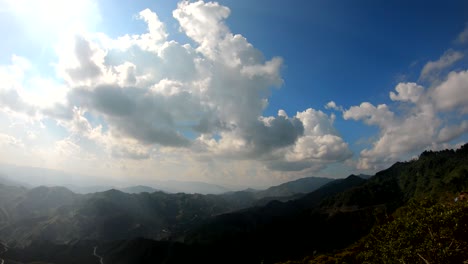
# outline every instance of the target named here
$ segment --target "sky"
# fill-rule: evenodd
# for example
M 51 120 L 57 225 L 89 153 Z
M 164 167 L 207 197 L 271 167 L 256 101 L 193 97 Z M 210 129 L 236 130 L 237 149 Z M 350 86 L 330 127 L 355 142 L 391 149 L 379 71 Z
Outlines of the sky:
M 468 1 L 436 1 L 346 1 L 222 0 L 218 2 L 157 0 L 150 1 L 108 0 L 0 0 L 0 34 L 4 36 L 0 45 L 0 163 L 4 164 L 52 169 L 81 175 L 88 179 L 124 180 L 137 183 L 155 180 L 199 181 L 232 186 L 268 186 L 307 176 L 341 178 L 354 173 L 372 174 L 397 162 L 417 158 L 422 151 L 456 148 L 468 141 Z

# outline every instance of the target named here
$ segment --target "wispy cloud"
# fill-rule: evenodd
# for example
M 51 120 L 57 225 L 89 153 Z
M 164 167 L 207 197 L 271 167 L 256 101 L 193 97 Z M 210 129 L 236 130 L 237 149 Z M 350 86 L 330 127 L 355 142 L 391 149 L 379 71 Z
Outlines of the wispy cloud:
M 459 34 L 457 38 L 457 42 L 461 44 L 465 44 L 468 43 L 468 23 L 467 23 L 464 30 Z
M 450 49 L 444 53 L 438 60 L 434 61 L 430 61 L 426 63 L 421 72 L 420 77 L 421 80 L 428 80 L 430 81 L 436 79 L 441 71 L 448 68 L 458 61 L 462 59 L 464 56 L 463 52 L 455 51 Z

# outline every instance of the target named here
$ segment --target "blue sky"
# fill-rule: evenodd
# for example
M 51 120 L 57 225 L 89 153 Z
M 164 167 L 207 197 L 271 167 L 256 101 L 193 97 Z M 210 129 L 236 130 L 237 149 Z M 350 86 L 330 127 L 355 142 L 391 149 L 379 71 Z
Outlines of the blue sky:
M 265 186 L 305 176 L 343 177 L 352 173 L 373 173 L 397 161 L 410 159 L 425 149 L 455 148 L 468 140 L 468 3 L 464 1 L 228 1 L 210 2 L 85 0 L 80 2 L 49 0 L 43 2 L 0 0 L 0 33 L 7 36 L 0 46 L 0 157 L 4 163 L 49 168 L 98 177 L 136 181 L 156 179 L 197 180 L 221 184 Z

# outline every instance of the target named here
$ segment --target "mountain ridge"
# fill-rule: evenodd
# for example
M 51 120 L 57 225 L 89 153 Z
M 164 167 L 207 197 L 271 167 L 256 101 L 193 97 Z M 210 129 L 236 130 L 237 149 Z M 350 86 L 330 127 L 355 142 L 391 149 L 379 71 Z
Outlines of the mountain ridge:
M 32 230 L 40 235 L 33 241 L 50 240 L 46 243 L 26 245 L 27 252 L 45 251 L 52 252 L 58 242 L 64 250 L 70 250 L 69 256 L 76 255 L 82 249 L 66 244 L 79 240 L 93 241 L 99 248 L 99 255 L 118 264 L 134 263 L 135 258 L 140 263 L 183 263 L 187 260 L 206 263 L 258 263 L 274 263 L 291 259 L 300 259 L 313 254 L 331 252 L 344 249 L 368 234 L 375 225 L 391 219 L 393 213 L 412 201 L 429 198 L 435 200 L 444 199 L 468 188 L 468 143 L 459 149 L 434 152 L 423 152 L 418 158 L 411 161 L 397 163 L 369 178 L 354 175 L 329 182 L 312 192 L 290 199 L 268 201 L 264 204 L 246 208 L 239 208 L 251 201 L 257 191 L 236 192 L 218 195 L 184 194 L 168 194 L 161 192 L 129 194 L 116 190 L 110 190 L 102 193 L 82 195 L 85 199 L 53 209 L 63 218 L 45 219 L 39 220 L 39 227 Z M 144 226 L 154 226 L 162 232 L 153 234 Z M 22 250 L 14 246 L 11 252 L 19 256 Z M 100 232 L 84 235 L 97 226 Z M 20 228 L 10 234 L 15 237 L 24 229 Z M 54 240 L 54 231 L 61 236 Z M 88 245 L 83 254 L 90 254 Z M 104 242 L 104 236 L 113 241 Z M 155 216 L 165 216 L 156 221 Z M 57 221 L 65 221 L 60 226 Z M 60 194 L 60 189 L 54 189 Z

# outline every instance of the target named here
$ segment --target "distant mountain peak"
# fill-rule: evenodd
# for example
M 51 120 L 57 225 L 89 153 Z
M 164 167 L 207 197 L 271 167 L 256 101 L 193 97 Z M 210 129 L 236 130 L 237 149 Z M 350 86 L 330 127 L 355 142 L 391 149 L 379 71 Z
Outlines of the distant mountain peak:
M 131 186 L 123 188 L 121 188 L 118 190 L 128 193 L 142 193 L 146 192 L 147 193 L 151 193 L 156 192 L 161 190 L 159 190 L 149 186 L 141 185 L 137 185 L 135 186 Z
M 275 186 L 269 188 L 265 190 L 257 192 L 256 196 L 261 198 L 266 197 L 284 197 L 302 193 L 303 194 L 309 193 L 314 191 L 326 184 L 333 181 L 333 179 L 321 177 L 305 177 L 301 178 Z

